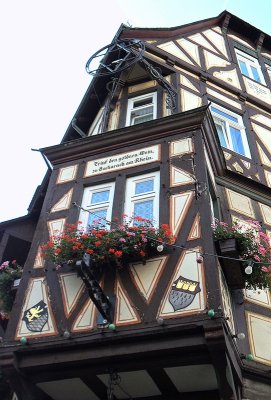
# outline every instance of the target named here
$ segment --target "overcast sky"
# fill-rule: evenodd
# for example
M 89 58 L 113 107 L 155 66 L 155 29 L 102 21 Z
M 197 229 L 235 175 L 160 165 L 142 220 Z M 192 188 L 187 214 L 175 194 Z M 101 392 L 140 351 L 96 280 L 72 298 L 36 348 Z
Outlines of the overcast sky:
M 0 222 L 27 214 L 27 209 L 36 188 L 41 182 L 46 171 L 46 166 L 39 152 L 31 152 L 31 148 L 37 149 L 59 143 L 65 132 L 90 82 L 90 77 L 85 71 L 85 64 L 89 57 L 100 48 L 111 42 L 121 23 L 129 24 L 135 27 L 165 27 L 176 26 L 215 16 L 226 9 L 267 33 L 271 34 L 270 22 L 271 4 L 270 0 L 194 0 L 189 2 L 182 0 L 107 0 L 101 1 L 81 0 L 0 0 L 0 16 L 1 58 L 0 69 L 1 141 L 0 174 L 1 191 L 0 202 Z

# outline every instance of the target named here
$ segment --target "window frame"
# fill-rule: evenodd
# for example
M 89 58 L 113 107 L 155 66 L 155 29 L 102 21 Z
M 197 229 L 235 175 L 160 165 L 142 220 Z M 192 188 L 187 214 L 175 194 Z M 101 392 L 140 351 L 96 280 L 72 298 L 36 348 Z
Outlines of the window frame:
M 235 51 L 238 64 L 241 74 L 251 79 L 255 82 L 259 83 L 266 86 L 266 84 L 263 73 L 262 72 L 261 66 L 258 59 L 236 48 L 235 47 Z M 248 74 L 245 74 L 242 70 L 241 66 L 240 65 L 240 61 L 244 63 L 245 63 Z M 255 68 L 258 74 L 260 80 L 258 81 L 253 74 L 253 73 L 251 66 Z
M 88 136 L 92 136 L 97 135 L 102 133 L 100 130 L 101 122 L 102 124 L 103 113 L 105 109 L 104 105 L 103 107 L 100 108 L 95 118 L 94 119 L 88 132 Z
M 224 138 L 227 146 L 222 145 L 220 140 L 221 147 L 226 148 L 224 149 L 230 150 L 237 154 L 251 159 L 251 153 L 249 145 L 245 127 L 244 125 L 242 116 L 231 111 L 217 104 L 212 102 L 210 108 L 211 113 L 216 126 L 216 122 L 220 122 L 223 131 L 223 124 L 225 128 L 224 134 Z M 243 154 L 239 151 L 235 151 L 230 127 L 240 131 L 240 133 L 245 154 Z M 216 108 L 217 110 L 222 112 L 230 117 L 237 119 L 237 122 L 235 122 L 229 118 L 227 118 L 217 113 L 211 108 Z M 219 136 L 218 130 L 217 132 L 218 136 Z M 222 120 L 222 125 L 221 123 Z
M 92 214 L 87 211 L 93 211 L 93 212 L 102 210 L 106 209 L 106 215 L 105 219 L 108 221 L 112 221 L 112 212 L 114 196 L 115 188 L 115 182 L 110 182 L 108 183 L 95 185 L 86 187 L 84 191 L 82 199 L 81 206 L 84 210 L 81 209 L 79 219 L 82 223 L 80 227 L 85 230 L 88 228 L 88 224 L 89 216 Z M 102 201 L 97 203 L 91 204 L 93 193 L 101 192 L 109 189 L 109 197 L 107 201 Z M 110 229 L 110 225 L 105 223 L 104 229 Z
M 153 201 L 153 226 L 158 228 L 159 224 L 159 208 L 160 186 L 160 171 L 155 171 L 150 173 L 138 175 L 126 179 L 126 183 L 124 205 L 124 214 L 130 217 L 134 217 L 134 204 L 139 203 L 145 200 L 152 199 Z M 153 177 L 154 183 L 153 190 L 145 193 L 135 194 L 136 183 L 143 182 L 151 179 Z M 133 219 L 130 224 L 133 225 Z
M 156 91 L 154 92 L 150 92 L 143 95 L 141 95 L 129 98 L 127 103 L 126 122 L 125 126 L 130 126 L 137 125 L 139 124 L 131 123 L 131 115 L 134 110 L 136 110 L 135 106 L 134 108 L 134 103 L 137 101 L 143 100 L 149 97 L 152 97 L 153 111 L 153 116 L 152 120 L 156 119 L 157 117 L 157 93 Z M 141 107 L 142 110 L 145 107 Z
M 268 75 L 270 80 L 271 80 L 271 65 L 265 64 L 265 65 L 267 72 Z

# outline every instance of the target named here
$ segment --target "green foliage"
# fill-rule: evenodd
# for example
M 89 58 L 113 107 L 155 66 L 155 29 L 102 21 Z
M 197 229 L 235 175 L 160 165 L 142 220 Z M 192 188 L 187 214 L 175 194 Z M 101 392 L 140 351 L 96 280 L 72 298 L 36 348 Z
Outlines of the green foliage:
M 270 239 L 267 234 L 262 231 L 262 228 L 259 222 L 254 220 L 234 221 L 231 227 L 225 222 L 216 220 L 212 226 L 214 239 L 216 240 L 235 239 L 240 256 L 243 261 L 243 270 L 247 289 L 262 289 L 271 288 L 271 246 Z M 245 269 L 249 263 L 252 267 L 252 273 L 250 274 L 245 273 Z
M 2 316 L 11 311 L 15 296 L 15 290 L 13 290 L 13 284 L 16 279 L 20 279 L 22 275 L 22 268 L 16 262 L 16 260 L 11 261 L 13 262 L 5 261 L 0 267 L 0 309 L 2 312 Z

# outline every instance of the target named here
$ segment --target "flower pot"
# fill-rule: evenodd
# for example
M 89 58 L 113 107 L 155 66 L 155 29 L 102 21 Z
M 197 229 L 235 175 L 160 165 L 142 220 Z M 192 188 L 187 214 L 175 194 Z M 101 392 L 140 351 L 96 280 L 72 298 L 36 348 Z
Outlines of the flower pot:
M 245 284 L 243 262 L 239 258 L 239 251 L 238 251 L 236 239 L 226 239 L 224 240 L 219 240 L 215 242 L 217 253 L 220 256 L 222 256 L 219 260 L 221 266 L 226 280 L 229 288 L 234 289 L 245 289 Z M 229 257 L 227 258 L 222 258 L 223 257 Z

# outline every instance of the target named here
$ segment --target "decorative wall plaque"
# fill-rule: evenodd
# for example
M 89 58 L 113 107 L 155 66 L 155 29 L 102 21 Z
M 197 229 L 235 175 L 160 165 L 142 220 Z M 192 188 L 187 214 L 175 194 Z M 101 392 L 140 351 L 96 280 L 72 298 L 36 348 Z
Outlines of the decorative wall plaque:
M 85 177 L 97 175 L 106 173 L 127 168 L 129 168 L 154 162 L 160 160 L 160 145 L 155 145 L 130 152 L 118 154 L 113 156 L 89 161 L 86 166 Z

